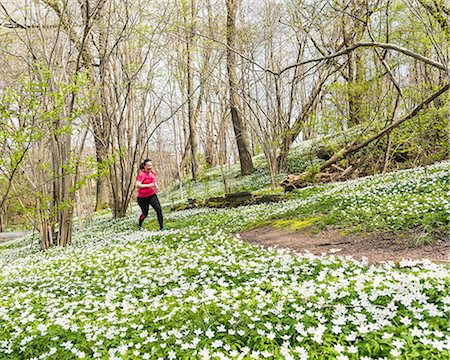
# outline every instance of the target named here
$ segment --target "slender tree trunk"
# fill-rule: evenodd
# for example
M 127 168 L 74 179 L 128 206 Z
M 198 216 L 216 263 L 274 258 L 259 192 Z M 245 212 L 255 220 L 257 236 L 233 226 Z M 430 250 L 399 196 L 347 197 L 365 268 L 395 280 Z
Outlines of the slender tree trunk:
M 186 140 L 184 149 L 181 160 L 180 165 L 180 176 L 184 175 L 185 173 L 185 167 L 186 169 L 188 165 L 189 155 L 191 152 L 191 143 L 190 134 L 189 134 Z
M 194 69 L 193 62 L 194 64 L 193 51 L 193 32 L 195 29 L 194 22 L 195 4 L 195 0 L 191 0 L 190 25 L 189 23 L 190 30 L 187 35 L 186 47 L 187 57 L 187 94 L 188 98 L 187 102 L 188 108 L 188 118 L 190 134 L 189 136 L 191 153 L 192 175 L 193 180 L 197 179 L 199 168 L 198 156 L 197 127 L 195 107 L 193 98 L 194 92 Z
M 111 198 L 110 183 L 107 175 L 104 170 L 106 167 L 105 162 L 109 154 L 110 146 L 111 118 L 108 113 L 108 87 L 107 68 L 109 59 L 106 55 L 107 41 L 107 35 L 102 26 L 99 35 L 99 47 L 100 63 L 98 75 L 101 88 L 99 94 L 101 109 L 101 113 L 97 114 L 92 117 L 92 127 L 95 134 L 95 146 L 97 162 L 97 169 L 98 171 L 96 187 L 96 196 L 95 211 L 111 207 Z M 99 10 L 102 15 L 103 7 Z M 96 81 L 92 75 L 92 81 Z
M 204 145 L 205 147 L 205 160 L 207 164 L 211 167 L 217 166 L 217 157 L 214 150 L 214 118 L 215 120 L 214 112 L 212 109 L 211 102 L 207 100 L 206 105 L 206 120 L 207 118 L 206 127 L 206 133 Z
M 348 98 L 349 126 L 356 125 L 365 122 L 364 101 L 364 95 L 362 87 L 364 85 L 365 77 L 365 65 L 362 52 L 354 51 L 348 54 L 347 72 L 348 90 Z M 351 28 L 347 29 L 347 24 L 343 23 L 343 32 L 344 44 L 347 47 L 361 40 L 366 27 L 367 26 L 358 19 L 363 18 L 367 8 L 367 0 L 351 0 L 351 18 L 348 22 Z M 346 21 L 345 17 L 342 21 Z
M 108 177 L 103 174 L 103 170 L 105 166 L 104 162 L 106 161 L 108 154 L 108 148 L 101 140 L 96 137 L 95 140 L 95 146 L 97 165 L 97 172 L 98 172 L 96 180 L 96 196 L 95 211 L 97 211 L 111 207 L 110 190 L 110 185 L 108 179 Z
M 239 155 L 241 171 L 241 175 L 248 175 L 254 172 L 254 168 L 247 135 L 244 122 L 239 112 L 239 97 L 237 89 L 238 81 L 236 70 L 236 54 L 230 49 L 234 49 L 236 45 L 236 14 L 238 6 L 238 0 L 226 0 L 227 12 L 227 68 L 230 90 L 230 106 L 232 122 Z
M 6 227 L 6 216 L 3 211 L 1 207 L 0 209 L 0 232 L 3 232 L 5 227 Z

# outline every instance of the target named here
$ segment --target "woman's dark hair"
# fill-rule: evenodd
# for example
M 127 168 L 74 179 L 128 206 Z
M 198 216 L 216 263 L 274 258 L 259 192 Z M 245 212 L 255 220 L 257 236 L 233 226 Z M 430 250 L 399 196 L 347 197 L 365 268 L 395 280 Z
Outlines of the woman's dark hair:
M 146 163 L 152 161 L 149 159 L 145 159 L 140 165 L 140 169 L 143 170 L 146 164 Z

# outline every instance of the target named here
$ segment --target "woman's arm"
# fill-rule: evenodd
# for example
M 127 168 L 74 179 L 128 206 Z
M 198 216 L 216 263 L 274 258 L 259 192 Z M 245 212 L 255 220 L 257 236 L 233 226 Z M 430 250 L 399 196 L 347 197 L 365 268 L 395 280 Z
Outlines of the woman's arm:
M 156 193 L 160 192 L 160 189 L 156 181 L 156 179 L 154 183 L 155 187 L 154 185 L 155 194 Z
M 154 183 L 144 184 L 143 185 L 141 181 L 136 181 L 136 188 L 147 188 L 152 187 L 156 184 Z

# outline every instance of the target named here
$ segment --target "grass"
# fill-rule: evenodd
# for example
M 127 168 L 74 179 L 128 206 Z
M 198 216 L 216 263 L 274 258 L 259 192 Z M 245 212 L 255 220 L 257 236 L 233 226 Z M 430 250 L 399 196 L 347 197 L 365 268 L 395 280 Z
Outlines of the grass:
M 296 231 L 304 229 L 310 227 L 315 224 L 320 220 L 320 217 L 313 217 L 304 220 L 296 219 L 282 219 L 276 220 L 271 224 L 275 228 L 281 228 Z

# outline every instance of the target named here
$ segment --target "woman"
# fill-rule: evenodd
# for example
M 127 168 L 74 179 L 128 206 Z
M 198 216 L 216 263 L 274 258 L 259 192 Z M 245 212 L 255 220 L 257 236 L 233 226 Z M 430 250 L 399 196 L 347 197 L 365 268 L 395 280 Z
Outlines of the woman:
M 142 224 L 144 220 L 148 215 L 150 204 L 156 212 L 160 228 L 160 230 L 166 230 L 163 226 L 163 217 L 160 203 L 156 193 L 160 191 L 156 181 L 156 175 L 151 160 L 145 159 L 140 166 L 141 170 L 137 178 L 136 187 L 138 190 L 138 194 L 137 201 L 142 211 L 142 213 L 139 218 L 138 226 L 138 230 L 142 230 Z

